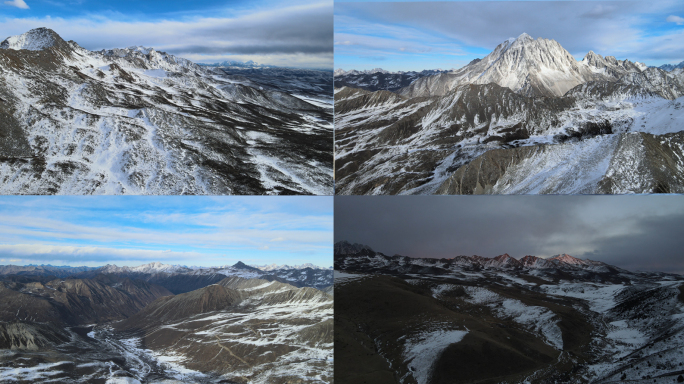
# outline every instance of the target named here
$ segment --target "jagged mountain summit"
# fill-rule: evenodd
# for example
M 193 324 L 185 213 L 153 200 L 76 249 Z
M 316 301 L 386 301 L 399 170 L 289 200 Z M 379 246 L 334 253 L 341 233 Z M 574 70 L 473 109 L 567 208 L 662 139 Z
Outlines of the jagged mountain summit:
M 88 51 L 72 41 L 66 42 L 52 30 L 41 28 L 4 40 L 0 45 L 0 162 L 1 194 L 332 194 L 332 73 L 308 70 L 281 70 L 271 77 L 268 73 L 242 74 L 239 78 L 221 68 L 201 67 L 187 60 L 146 47 Z
M 56 45 L 63 45 L 64 41 L 53 31 L 47 28 L 38 28 L 29 31 L 21 35 L 9 37 L 0 43 L 0 49 L 25 50 L 39 51 L 40 50 L 47 49 Z
M 581 194 L 678 193 L 684 191 L 684 148 L 682 131 L 684 83 L 684 69 L 665 70 L 590 52 L 580 61 L 575 60 L 557 41 L 524 35 L 504 41 L 482 60 L 475 60 L 461 69 L 419 78 L 406 87 L 390 92 L 382 90 L 373 91 L 350 86 L 335 87 L 336 173 L 336 194 Z
M 506 254 L 491 258 L 476 256 L 459 256 L 448 259 L 411 258 L 402 256 L 388 256 L 359 245 L 355 254 L 347 243 L 336 246 L 335 263 L 335 359 L 335 377 L 338 384 L 368 381 L 388 383 L 536 383 L 558 383 L 676 382 L 683 371 L 681 364 L 684 345 L 684 277 L 676 274 L 632 272 L 600 262 L 579 259 L 563 253 L 546 259 L 528 255 L 517 260 Z

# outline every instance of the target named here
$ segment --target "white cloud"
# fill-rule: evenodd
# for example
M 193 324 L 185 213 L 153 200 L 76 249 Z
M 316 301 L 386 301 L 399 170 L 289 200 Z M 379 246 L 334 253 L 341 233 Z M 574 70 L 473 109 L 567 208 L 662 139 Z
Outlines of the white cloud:
M 24 0 L 13 0 L 11 1 L 5 1 L 4 4 L 11 6 L 12 6 L 23 9 L 29 9 L 29 7 Z
M 313 68 L 333 68 L 333 6 L 331 1 L 319 1 L 304 5 L 286 6 L 276 9 L 272 8 L 232 17 L 190 17 L 179 20 L 118 20 L 102 16 L 94 16 L 78 18 L 57 18 L 53 17 L 29 18 L 10 18 L 0 19 L 1 40 L 8 36 L 20 34 L 37 27 L 46 27 L 52 29 L 66 40 L 73 40 L 85 48 L 92 50 L 119 48 L 137 45 L 147 46 L 198 62 L 214 62 L 226 60 L 251 60 L 264 64 Z
M 678 25 L 684 25 L 684 18 L 675 15 L 671 15 L 666 18 L 667 23 L 668 22 L 673 22 L 677 24 Z

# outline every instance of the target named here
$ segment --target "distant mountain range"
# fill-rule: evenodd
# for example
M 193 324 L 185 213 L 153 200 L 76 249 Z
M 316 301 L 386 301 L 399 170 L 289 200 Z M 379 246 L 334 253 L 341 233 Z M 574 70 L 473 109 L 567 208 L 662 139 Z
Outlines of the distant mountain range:
M 674 70 L 676 69 L 680 69 L 684 68 L 684 61 L 683 61 L 678 64 L 674 65 L 670 64 L 665 64 L 658 67 L 659 68 L 661 69 L 669 72 Z
M 245 62 L 239 61 L 225 61 L 218 63 L 199 63 L 198 65 L 202 66 L 217 67 L 227 67 L 250 68 L 278 68 L 277 66 L 262 64 L 250 60 Z
M 381 77 L 398 75 L 360 73 L 347 77 L 346 72 L 335 77 L 335 123 L 336 135 L 335 186 L 337 194 L 579 194 L 684 193 L 684 111 L 680 97 L 684 94 L 684 68 L 664 69 L 648 67 L 642 63 L 602 56 L 591 51 L 579 62 L 555 40 L 532 37 L 524 33 L 499 44 L 489 55 L 460 69 L 418 76 L 407 85 L 380 81 Z
M 445 72 L 449 72 L 440 69 L 434 70 L 424 70 L 419 72 L 413 71 L 406 71 L 390 72 L 379 68 L 370 70 L 358 71 L 355 70 L 347 71 L 340 69 L 334 71 L 334 81 L 335 87 L 339 88 L 344 86 L 360 88 L 371 91 L 383 90 L 394 91 L 409 85 L 418 79 L 426 76 L 430 76 Z
M 231 265 L 215 267 L 188 267 L 154 262 L 136 267 L 109 265 L 98 267 L 71 267 L 67 266 L 55 267 L 47 265 L 37 266 L 26 266 L 0 265 L 0 276 L 12 275 L 21 276 L 32 276 L 64 278 L 93 278 L 99 275 L 113 275 L 150 282 L 165 287 L 175 294 L 189 291 L 206 285 L 215 283 L 226 277 L 237 276 L 248 278 L 263 278 L 285 282 L 299 287 L 308 286 L 319 288 L 331 287 L 333 278 L 331 269 L 318 267 L 311 264 L 293 267 L 286 265 L 278 266 L 274 264 L 260 268 L 249 266 L 241 262 Z
M 350 271 L 402 273 L 426 273 L 426 271 L 433 271 L 430 273 L 443 274 L 450 270 L 508 269 L 517 270 L 544 270 L 589 271 L 593 273 L 628 273 L 625 270 L 597 261 L 579 259 L 567 254 L 561 254 L 546 258 L 528 255 L 517 260 L 506 253 L 492 258 L 477 256 L 457 256 L 447 259 L 423 258 L 414 258 L 400 255 L 388 256 L 373 250 L 369 246 L 342 241 L 335 244 L 335 269 Z

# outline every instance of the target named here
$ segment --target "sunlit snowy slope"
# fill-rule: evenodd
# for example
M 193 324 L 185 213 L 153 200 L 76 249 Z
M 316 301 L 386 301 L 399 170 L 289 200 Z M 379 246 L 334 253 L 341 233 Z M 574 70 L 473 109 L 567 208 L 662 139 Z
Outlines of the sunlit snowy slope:
M 581 61 L 576 60 L 556 42 L 524 35 L 505 41 L 486 57 L 457 70 L 419 78 L 409 85 L 394 92 L 369 90 L 349 87 L 335 87 L 336 175 L 336 194 L 494 194 L 659 193 L 684 192 L 684 151 L 683 122 L 684 69 L 676 68 L 670 71 L 590 53 Z
M 278 74 L 271 78 L 263 73 L 236 77 L 220 67 L 201 67 L 189 61 L 149 48 L 135 47 L 94 52 L 83 49 L 75 41 L 65 42 L 52 30 L 41 28 L 6 39 L 0 45 L 0 193 L 9 194 L 332 194 L 332 72 L 264 69 Z

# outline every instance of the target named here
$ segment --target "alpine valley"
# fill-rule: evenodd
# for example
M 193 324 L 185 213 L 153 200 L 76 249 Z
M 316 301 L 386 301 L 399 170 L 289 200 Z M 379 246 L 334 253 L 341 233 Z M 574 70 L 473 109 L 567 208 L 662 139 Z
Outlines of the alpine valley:
M 121 383 L 333 383 L 333 306 L 332 287 L 333 271 L 310 266 L 257 269 L 240 262 L 232 266 L 209 268 L 174 266 L 156 263 L 135 267 L 120 267 L 109 265 L 102 267 L 0 266 L 0 382 L 33 383 L 59 382 L 116 384 Z
M 684 381 L 684 276 L 664 273 L 631 272 L 602 262 L 583 260 L 564 254 L 548 258 L 529 256 L 516 259 L 506 254 L 491 258 L 476 256 L 458 256 L 449 259 L 417 258 L 384 255 L 365 245 L 337 242 L 335 246 L 335 377 L 337 383 L 400 383 L 404 384 L 449 383 L 675 383 Z
M 684 193 L 684 69 L 680 66 L 649 67 L 645 64 L 590 52 L 579 62 L 556 41 L 542 38 L 535 39 L 525 33 L 500 44 L 488 55 L 457 70 L 392 74 L 384 71 L 335 71 L 335 174 L 337 194 L 583 194 Z
M 39 28 L 5 39 L 0 46 L 0 194 L 333 194 L 333 184 L 332 71 L 327 71 L 250 66 L 236 67 L 230 63 L 216 66 L 200 66 L 190 61 L 145 47 L 90 51 L 46 28 Z

